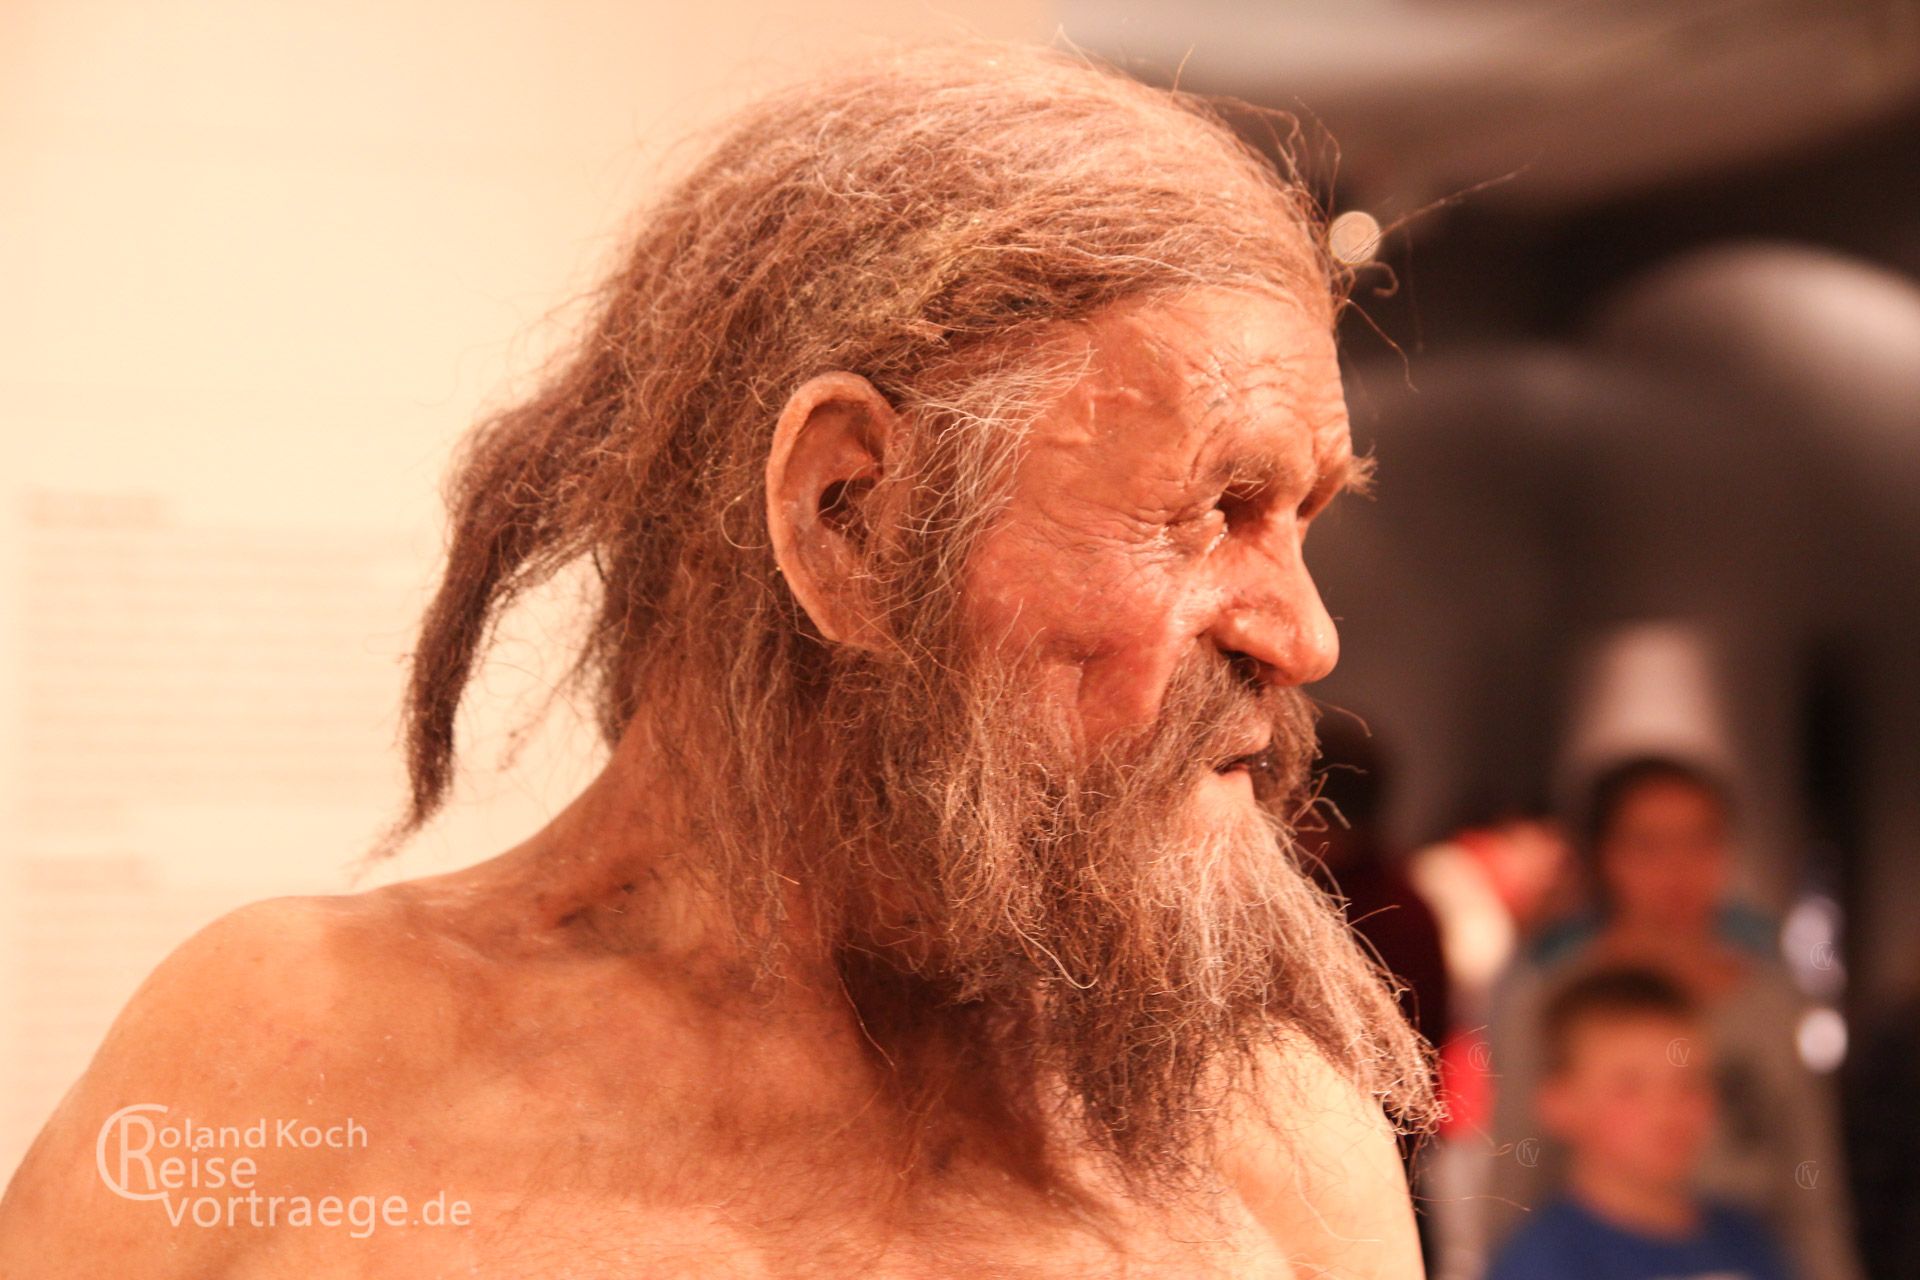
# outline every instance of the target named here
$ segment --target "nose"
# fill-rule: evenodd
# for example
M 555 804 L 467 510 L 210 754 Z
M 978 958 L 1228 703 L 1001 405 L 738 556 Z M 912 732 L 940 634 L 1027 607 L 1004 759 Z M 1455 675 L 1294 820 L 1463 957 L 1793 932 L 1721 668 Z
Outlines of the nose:
M 1258 665 L 1261 680 L 1281 686 L 1306 685 L 1324 678 L 1336 667 L 1340 650 L 1337 631 L 1305 564 L 1298 537 L 1273 539 L 1291 544 L 1262 547 L 1262 553 L 1249 556 L 1243 573 L 1228 586 L 1228 595 L 1212 629 L 1213 640 L 1224 652 L 1243 655 Z

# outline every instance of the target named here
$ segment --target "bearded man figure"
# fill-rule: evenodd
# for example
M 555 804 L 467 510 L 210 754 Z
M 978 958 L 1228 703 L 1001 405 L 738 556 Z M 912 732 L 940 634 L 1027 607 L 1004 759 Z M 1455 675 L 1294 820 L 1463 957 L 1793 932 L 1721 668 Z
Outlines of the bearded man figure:
M 572 669 L 612 749 L 605 771 L 540 833 L 472 869 L 340 898 L 270 900 L 223 918 L 179 949 L 141 989 L 31 1152 L 4 1204 L 0 1269 L 10 1276 L 1282 1276 L 1417 1277 L 1421 1267 L 1394 1131 L 1425 1127 L 1434 1109 L 1426 1053 L 1336 910 L 1300 870 L 1292 837 L 1313 752 L 1313 710 L 1299 688 L 1332 669 L 1337 637 L 1301 557 L 1310 522 L 1367 471 L 1352 455 L 1333 338 L 1345 290 L 1312 199 L 1234 134 L 1214 108 L 1042 49 L 968 42 L 901 48 L 765 99 L 648 213 L 584 335 L 536 397 L 481 426 L 456 471 L 449 565 L 415 651 L 407 714 L 411 835 L 444 801 L 462 692 L 503 609 L 568 566 L 591 562 L 598 610 Z M 360 1143 L 266 1150 L 227 1222 L 196 1227 L 207 1180 L 136 1200 L 117 1113 L 144 1103 L 217 1131 L 261 1118 L 362 1127 Z M 382 1216 L 365 1232 L 287 1220 L 287 1205 L 327 1196 L 374 1199 Z M 463 1202 L 464 1222 L 421 1215 L 436 1194 Z

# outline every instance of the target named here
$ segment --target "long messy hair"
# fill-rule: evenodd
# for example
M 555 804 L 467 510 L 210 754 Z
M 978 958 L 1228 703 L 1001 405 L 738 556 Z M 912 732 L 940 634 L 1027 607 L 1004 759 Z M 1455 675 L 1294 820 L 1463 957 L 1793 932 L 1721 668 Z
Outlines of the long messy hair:
M 422 827 L 445 801 L 453 774 L 457 710 L 496 622 L 517 598 L 585 556 L 596 570 L 599 606 L 564 683 L 584 690 L 602 736 L 614 743 L 654 689 L 687 694 L 716 738 L 716 763 L 745 741 L 821 661 L 817 634 L 775 570 L 765 523 L 764 466 L 774 423 L 788 392 L 811 375 L 838 367 L 864 374 L 915 427 L 897 497 L 903 518 L 873 567 L 884 582 L 920 601 L 964 560 L 968 539 L 992 517 L 994 464 L 1050 385 L 1041 336 L 1123 299 L 1220 284 L 1279 291 L 1332 312 L 1341 288 L 1309 189 L 1235 134 L 1223 107 L 1191 94 L 1153 89 L 1072 55 L 1013 43 L 967 41 L 907 46 L 770 95 L 738 116 L 706 159 L 643 213 L 623 264 L 601 285 L 588 326 L 535 395 L 475 428 L 447 485 L 452 532 L 445 570 L 414 647 L 403 718 L 411 801 L 383 847 L 390 849 Z M 1261 112 L 1282 155 L 1287 117 Z M 730 793 L 752 796 L 736 771 Z
M 461 698 L 501 616 L 520 596 L 583 560 L 592 564 L 595 611 L 562 685 L 582 690 L 609 745 L 639 725 L 696 826 L 708 875 L 744 920 L 780 913 L 781 847 L 807 843 L 808 811 L 860 804 L 838 792 L 888 785 L 845 761 L 814 766 L 793 759 L 864 681 L 905 702 L 942 697 L 967 555 L 1002 507 L 1022 430 L 1081 372 L 1086 346 L 1058 340 L 1114 304 L 1224 287 L 1280 296 L 1335 321 L 1350 282 L 1328 251 L 1320 205 L 1292 168 L 1290 117 L 1145 85 L 1066 52 L 969 40 L 896 48 L 769 95 L 734 119 L 707 156 L 642 214 L 622 265 L 601 285 L 585 329 L 535 395 L 476 427 L 449 482 L 452 542 L 413 655 L 404 718 L 411 801 L 377 852 L 389 851 L 432 818 L 449 792 Z M 865 375 L 901 416 L 883 475 L 862 495 L 864 596 L 888 628 L 893 666 L 876 686 L 869 656 L 825 642 L 778 572 L 767 532 L 765 465 L 776 420 L 793 388 L 836 368 Z M 1430 1101 L 1416 1046 L 1366 965 L 1327 944 L 1301 977 L 1344 992 L 1312 1000 L 1321 1048 L 1414 1119 Z M 1235 132 L 1235 110 L 1268 128 L 1271 156 Z

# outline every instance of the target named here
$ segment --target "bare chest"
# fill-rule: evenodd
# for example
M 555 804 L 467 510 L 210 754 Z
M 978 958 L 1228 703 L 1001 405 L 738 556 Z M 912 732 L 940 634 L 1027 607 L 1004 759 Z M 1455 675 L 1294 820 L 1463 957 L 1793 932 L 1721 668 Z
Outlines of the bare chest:
M 1293 1276 L 1282 1250 L 1236 1203 L 1178 1217 L 1139 1207 L 1115 1206 L 1095 1215 L 1013 1187 L 984 1171 L 934 1182 L 883 1181 L 847 1134 L 824 1136 L 813 1152 L 717 1132 L 623 1132 L 616 1117 L 587 1116 L 566 1105 L 503 1104 L 482 1091 L 412 1125 L 398 1125 L 384 1150 L 370 1121 L 367 1145 L 268 1186 L 227 1231 L 236 1246 L 229 1275 L 253 1277 L 513 1277 L 517 1280 L 598 1280 L 602 1277 L 913 1277 L 1128 1277 Z
M 991 1213 L 896 1221 L 824 1205 L 818 1214 L 760 1214 L 752 1202 L 669 1207 L 535 1195 L 486 1199 L 473 1207 L 478 1220 L 464 1227 L 398 1222 L 361 1234 L 350 1225 L 283 1229 L 237 1257 L 228 1273 L 240 1280 L 281 1276 L 395 1278 L 462 1276 L 540 1280 L 651 1277 L 872 1277 L 876 1280 L 1085 1277 L 1266 1277 L 1287 1280 L 1296 1274 L 1271 1241 L 1211 1224 L 1195 1224 L 1192 1230 L 1090 1228 L 1038 1217 L 1023 1221 Z

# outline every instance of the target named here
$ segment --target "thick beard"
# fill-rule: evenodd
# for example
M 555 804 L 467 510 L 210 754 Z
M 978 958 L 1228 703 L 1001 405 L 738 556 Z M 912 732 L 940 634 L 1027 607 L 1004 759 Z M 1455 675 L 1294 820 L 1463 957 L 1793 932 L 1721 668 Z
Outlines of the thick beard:
M 1259 686 L 1210 648 L 1181 664 L 1151 725 L 1088 754 L 1035 694 L 1031 672 L 1005 661 L 896 666 L 855 657 L 837 673 L 819 722 L 823 744 L 807 784 L 831 809 L 807 882 L 836 900 L 818 917 L 840 928 L 844 978 L 874 1041 L 899 1062 L 915 1061 L 912 1039 L 959 1027 L 993 1043 L 969 1045 L 968 1070 L 992 1073 L 1002 1105 L 1055 1131 L 1062 1122 L 1133 1185 L 1167 1190 L 1205 1174 L 1227 1098 L 1287 1032 L 1299 1033 L 1335 1061 L 1350 1061 L 1379 1018 L 1398 1018 L 1378 973 L 1355 945 L 1338 908 L 1298 869 L 1290 821 L 1301 804 L 1315 742 L 1313 705 L 1295 690 Z M 1253 775 L 1257 804 L 1209 823 L 1197 794 L 1208 772 L 1270 732 L 1273 748 Z

